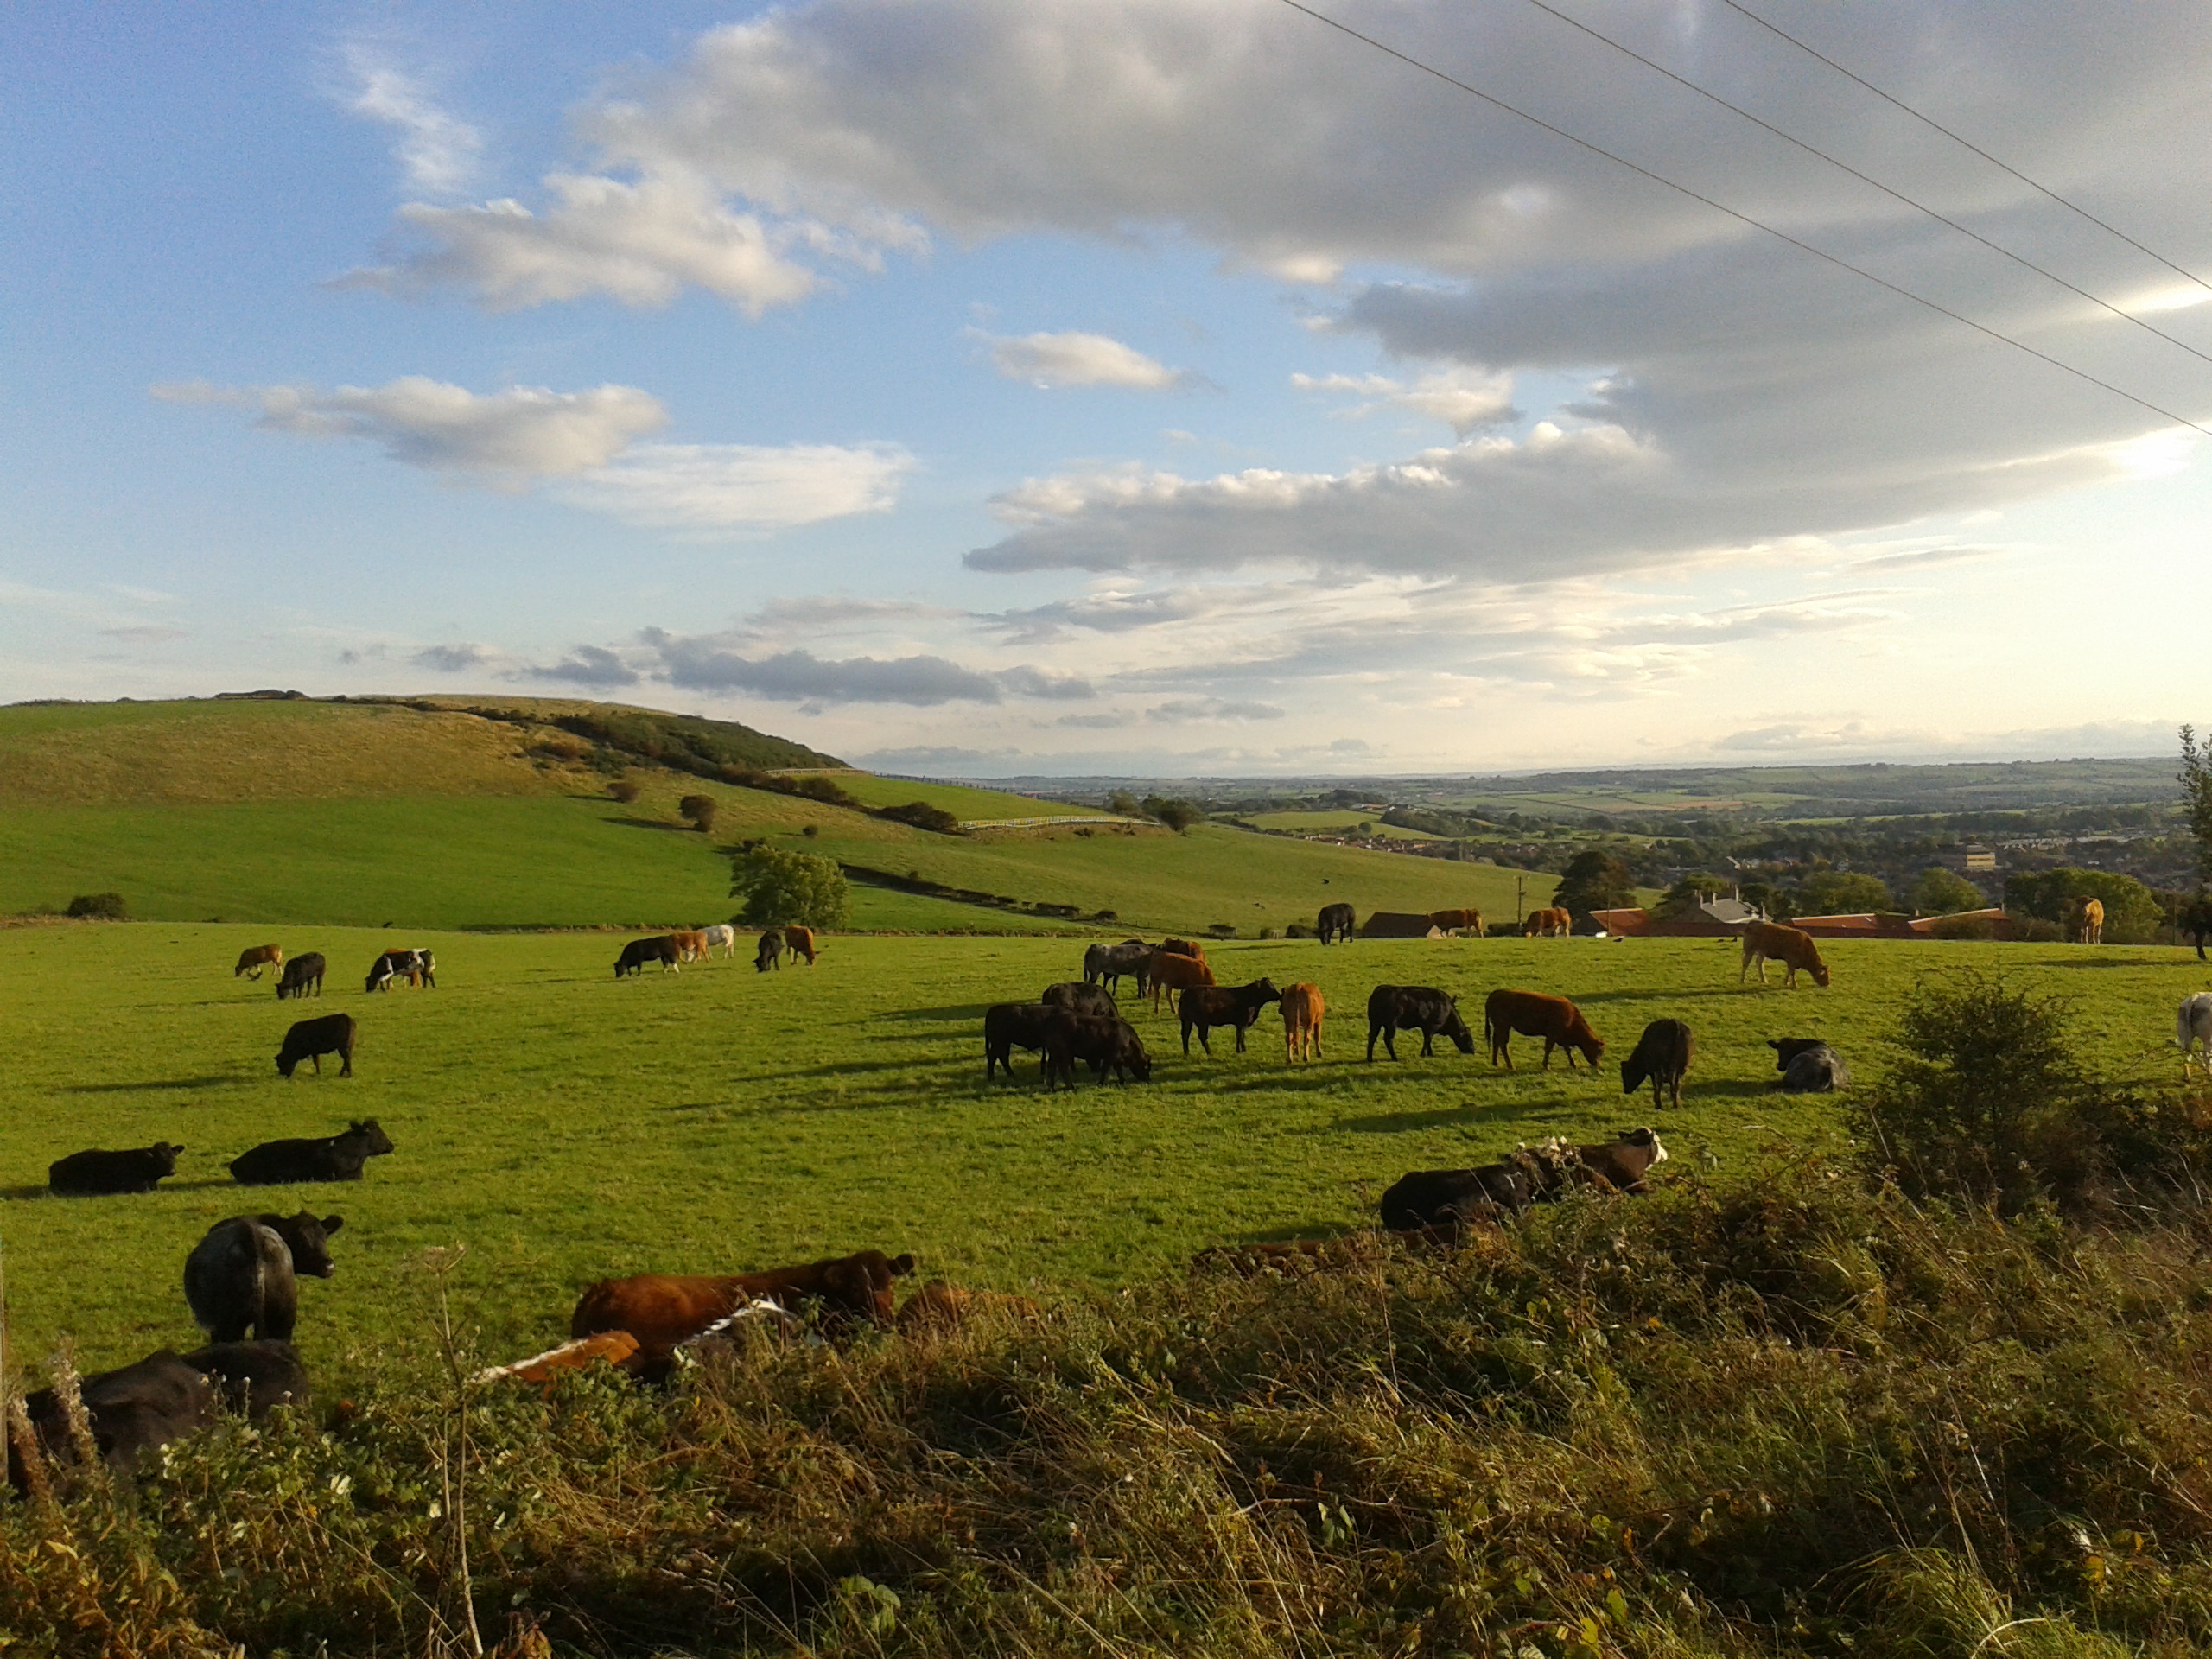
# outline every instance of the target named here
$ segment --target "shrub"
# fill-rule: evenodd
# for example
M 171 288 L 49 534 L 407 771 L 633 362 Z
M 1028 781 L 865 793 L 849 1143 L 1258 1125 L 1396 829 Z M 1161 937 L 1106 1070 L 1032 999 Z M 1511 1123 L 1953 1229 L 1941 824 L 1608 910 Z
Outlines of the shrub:
M 1133 817 L 1145 810 L 1135 796 L 1126 788 L 1112 791 L 1103 804 L 1105 810 Z
M 1176 798 L 1155 796 L 1147 798 L 1142 804 L 1142 810 L 1154 819 L 1179 834 L 1203 820 L 1205 815 L 1203 810 L 1192 802 Z
M 1237 934 L 1236 925 L 1223 922 L 1211 925 L 1207 930 L 1209 936 L 1217 938 L 1228 939 L 1236 938 Z
M 2153 941 L 2164 920 L 2164 909 L 2149 887 L 2133 877 L 2109 872 L 2063 868 L 2043 872 L 2016 874 L 2007 878 L 2005 887 L 2005 907 L 2056 925 L 2063 922 L 2066 900 L 2076 896 L 2096 897 L 2105 909 L 2104 940 L 2107 943 L 2145 943 Z
M 731 895 L 745 899 L 739 917 L 746 926 L 766 926 L 795 924 L 832 929 L 845 921 L 849 899 L 848 880 L 833 860 L 804 853 L 763 846 L 741 852 L 734 861 Z
M 685 795 L 678 803 L 678 813 L 702 833 L 712 831 L 719 805 L 713 797 L 697 794 Z
M 891 821 L 903 823 L 931 832 L 949 835 L 960 833 L 960 820 L 953 813 L 927 802 L 917 800 L 902 805 L 874 810 L 872 816 Z
M 1619 857 L 1592 849 L 1576 855 L 1567 866 L 1550 903 L 1579 916 L 1593 910 L 1634 906 L 1636 898 L 1629 868 Z
M 801 833 L 804 837 L 810 839 L 818 838 L 820 831 L 818 826 L 810 823 L 803 827 Z
M 2001 918 L 1948 915 L 1938 919 L 1929 930 L 1932 938 L 1943 940 L 1990 941 L 2002 937 L 2008 938 L 2018 937 Z
M 1908 901 L 1916 912 L 1939 915 L 1987 907 L 1988 899 L 1978 887 L 1956 873 L 1941 867 L 1932 867 L 1923 871 L 1908 894 Z
M 607 790 L 609 797 L 619 803 L 630 804 L 638 800 L 641 792 L 639 785 L 629 778 L 619 779 L 609 784 Z
M 1274 927 L 1262 927 L 1258 936 L 1261 940 L 1272 940 L 1277 938 L 1277 931 Z
M 119 893 L 107 892 L 99 893 L 76 895 L 68 903 L 66 912 L 70 917 L 99 919 L 126 920 L 126 903 Z
M 1891 908 L 1891 898 L 1886 885 L 1875 876 L 1823 869 L 1807 876 L 1800 884 L 1796 899 L 1798 912 L 1803 915 L 1824 915 L 1886 911 Z
M 1092 919 L 1096 922 L 1108 923 L 1118 922 L 1118 915 L 1116 911 L 1109 909 L 1101 909 L 1094 913 Z

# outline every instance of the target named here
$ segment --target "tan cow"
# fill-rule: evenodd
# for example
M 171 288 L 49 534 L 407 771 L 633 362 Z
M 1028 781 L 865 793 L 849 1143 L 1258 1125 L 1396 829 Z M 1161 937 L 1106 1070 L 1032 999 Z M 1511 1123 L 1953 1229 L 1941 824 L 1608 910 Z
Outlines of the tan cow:
M 1743 939 L 1739 985 L 1754 963 L 1758 967 L 1762 984 L 1766 983 L 1765 962 L 1770 957 L 1786 967 L 1785 987 L 1794 988 L 1796 975 L 1801 969 L 1809 973 L 1816 985 L 1824 988 L 1829 984 L 1829 974 L 1811 937 L 1801 930 L 1771 923 L 1753 921 L 1745 926 Z
M 783 929 L 784 941 L 788 952 L 793 956 L 803 956 L 810 968 L 814 965 L 819 948 L 813 930 L 797 925 L 787 925 Z
M 1557 907 L 1547 907 L 1530 912 L 1523 928 L 1523 937 L 1568 937 L 1572 930 L 1572 914 L 1567 909 Z
M 1326 1006 L 1319 987 L 1306 982 L 1287 986 L 1281 991 L 1281 1006 L 1285 1028 L 1287 1060 L 1297 1061 L 1319 1058 L 1322 1053 L 1322 1025 Z
M 234 978 L 242 976 L 252 977 L 258 981 L 264 966 L 282 969 L 285 957 L 282 949 L 278 944 L 272 944 L 246 949 L 240 955 L 234 969 Z
M 1164 994 L 1178 992 L 1195 987 L 1211 987 L 1216 982 L 1210 966 L 1202 960 L 1162 950 L 1154 951 L 1147 972 L 1155 1012 L 1159 1009 Z
M 1480 912 L 1473 909 L 1452 909 L 1432 912 L 1428 917 L 1432 925 L 1447 934 L 1460 931 L 1467 931 L 1479 938 L 1484 931 L 1484 920 Z
M 704 930 L 674 931 L 667 936 L 675 944 L 679 963 L 706 960 L 709 950 Z
M 1192 941 L 1173 938 L 1164 940 L 1157 949 L 1160 952 L 1183 957 L 1204 963 L 1207 959 L 1202 945 Z
M 2069 938 L 2077 944 L 2101 944 L 2106 911 L 2101 901 L 2094 897 L 2082 895 L 2069 898 L 2063 907 L 2063 926 Z

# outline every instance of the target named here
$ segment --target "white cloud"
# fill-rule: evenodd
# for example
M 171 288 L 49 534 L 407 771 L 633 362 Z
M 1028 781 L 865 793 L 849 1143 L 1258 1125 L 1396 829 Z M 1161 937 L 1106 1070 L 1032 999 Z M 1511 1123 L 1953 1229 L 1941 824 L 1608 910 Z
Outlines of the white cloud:
M 765 656 L 746 654 L 753 644 L 747 636 L 678 636 L 652 628 L 640 638 L 658 656 L 658 671 L 674 686 L 694 691 L 741 692 L 773 700 L 816 703 L 891 703 L 928 708 L 954 702 L 997 703 L 1007 699 L 1087 700 L 1097 695 L 1090 683 L 1079 676 L 1062 674 L 1026 664 L 995 669 L 969 667 L 931 653 L 895 658 L 823 658 L 805 649 L 791 649 Z
M 1479 428 L 1514 419 L 1512 377 L 1458 366 L 1427 372 L 1410 383 L 1379 374 L 1355 376 L 1338 373 L 1318 377 L 1296 372 L 1290 383 L 1299 390 L 1352 393 L 1369 400 L 1345 411 L 1353 417 L 1362 417 L 1386 406 L 1403 408 L 1452 426 L 1462 439 Z
M 394 151 L 410 188 L 438 195 L 451 195 L 467 188 L 474 173 L 483 143 L 476 129 L 441 109 L 421 79 L 391 62 L 379 46 L 363 39 L 347 42 L 344 54 L 348 85 L 342 97 L 346 106 L 354 115 L 385 124 L 395 130 Z
M 988 342 L 994 367 L 1003 378 L 1024 381 L 1041 388 L 1108 386 L 1141 390 L 1168 390 L 1186 383 L 1189 377 L 1109 336 L 1082 332 L 1037 333 L 1018 337 L 995 336 L 974 329 L 973 335 Z
M 641 445 L 561 489 L 562 499 L 646 526 L 701 531 L 766 531 L 849 515 L 887 512 L 895 505 L 900 484 L 916 465 L 912 455 L 899 446 L 781 445 Z

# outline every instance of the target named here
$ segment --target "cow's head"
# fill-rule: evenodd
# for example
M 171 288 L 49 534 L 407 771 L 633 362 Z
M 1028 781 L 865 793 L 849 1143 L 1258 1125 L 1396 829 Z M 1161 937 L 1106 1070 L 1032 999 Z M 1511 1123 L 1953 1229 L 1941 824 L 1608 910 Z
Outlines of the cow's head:
M 185 1148 L 181 1145 L 164 1142 L 156 1143 L 148 1149 L 166 1176 L 174 1174 L 177 1157 Z
M 281 1050 L 276 1057 L 276 1065 L 281 1077 L 289 1079 L 293 1076 L 298 1057 L 292 1054 L 288 1047 Z
M 328 1236 L 343 1227 L 342 1217 L 334 1215 L 319 1218 L 305 1209 L 295 1216 L 283 1219 L 278 1230 L 289 1249 L 294 1272 L 327 1279 L 334 1271 L 334 1264 L 327 1249 Z
M 916 1262 L 910 1253 L 890 1258 L 879 1250 L 869 1249 L 830 1263 L 824 1270 L 823 1281 L 831 1298 L 842 1306 L 882 1326 L 891 1324 L 894 1303 L 893 1281 L 912 1272 Z
M 1821 988 L 1827 988 L 1830 979 L 1829 970 L 1824 963 L 1815 958 L 1809 965 L 1809 971 L 1815 985 Z
M 1594 1070 L 1600 1063 L 1606 1046 L 1604 1040 L 1599 1038 L 1586 1027 L 1576 1042 L 1576 1046 Z
M 1461 1054 L 1472 1054 L 1475 1051 L 1475 1041 L 1459 1010 L 1456 997 L 1448 999 L 1450 1011 L 1447 1023 L 1440 1028 L 1440 1033 L 1449 1037 Z
M 367 1155 L 381 1155 L 392 1154 L 395 1150 L 394 1146 L 375 1119 L 351 1122 L 347 1133 L 348 1137 L 361 1139 L 365 1141 Z
M 1649 1150 L 1652 1165 L 1667 1161 L 1669 1155 L 1656 1129 L 1646 1126 L 1617 1132 L 1616 1141 L 1618 1145 Z

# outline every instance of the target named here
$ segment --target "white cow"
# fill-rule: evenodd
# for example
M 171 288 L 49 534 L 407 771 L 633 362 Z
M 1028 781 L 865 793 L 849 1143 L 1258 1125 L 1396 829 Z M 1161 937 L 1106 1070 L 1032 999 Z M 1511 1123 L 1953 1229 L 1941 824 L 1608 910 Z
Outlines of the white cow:
M 726 957 L 734 957 L 736 931 L 730 925 L 711 925 L 702 930 L 707 951 L 709 957 L 715 947 L 721 947 Z
M 2212 1074 L 2212 991 L 2200 992 L 2183 1000 L 2178 1007 L 2176 1041 L 2182 1049 L 2185 1073 L 2194 1052 L 2202 1049 L 2200 1058 L 2209 1074 Z

